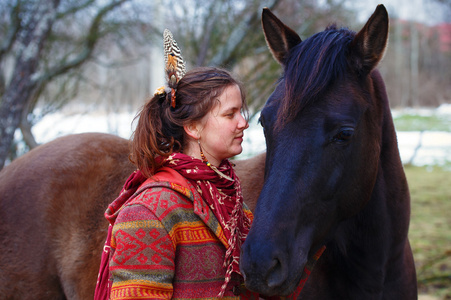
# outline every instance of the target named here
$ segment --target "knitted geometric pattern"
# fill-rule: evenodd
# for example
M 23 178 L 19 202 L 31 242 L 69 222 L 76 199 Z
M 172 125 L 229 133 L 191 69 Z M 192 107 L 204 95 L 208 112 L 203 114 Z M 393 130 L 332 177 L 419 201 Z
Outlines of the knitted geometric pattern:
M 147 185 L 145 190 L 121 207 L 114 224 L 111 245 L 114 252 L 110 261 L 110 268 L 113 278 L 111 299 L 204 299 L 215 298 L 218 294 L 224 281 L 226 271 L 223 265 L 227 242 L 221 227 L 211 211 L 193 187 L 187 188 L 170 182 L 154 182 Z M 229 284 L 224 299 L 239 299 L 233 294 L 242 283 L 242 278 L 235 274 Z M 257 299 L 256 295 L 244 290 L 241 298 Z M 245 213 L 251 216 L 251 212 L 247 208 Z

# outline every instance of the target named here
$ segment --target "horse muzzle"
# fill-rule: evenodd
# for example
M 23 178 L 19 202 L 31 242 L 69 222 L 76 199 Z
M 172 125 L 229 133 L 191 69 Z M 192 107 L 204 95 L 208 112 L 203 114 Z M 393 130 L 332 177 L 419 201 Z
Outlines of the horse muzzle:
M 295 289 L 301 277 L 303 268 L 307 260 L 299 261 L 294 264 L 301 266 L 298 268 L 294 268 L 300 272 L 293 272 L 293 267 L 289 262 L 289 258 L 288 253 L 284 253 L 280 251 L 267 252 L 269 245 L 258 246 L 244 243 L 240 261 L 240 269 L 245 281 L 246 288 L 265 296 L 285 296 L 291 294 Z

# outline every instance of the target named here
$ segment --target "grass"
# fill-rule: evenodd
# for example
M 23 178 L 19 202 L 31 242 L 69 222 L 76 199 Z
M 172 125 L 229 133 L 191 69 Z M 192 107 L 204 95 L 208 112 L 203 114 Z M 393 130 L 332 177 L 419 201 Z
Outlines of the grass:
M 405 168 L 410 187 L 412 211 L 409 237 L 413 251 L 417 273 L 420 294 L 421 293 L 437 296 L 441 299 L 451 299 L 451 218 L 450 214 L 451 210 L 451 172 L 442 167 L 420 167 L 410 166 Z
M 427 115 L 420 115 L 410 114 L 404 113 L 406 114 L 395 115 L 394 120 L 395 126 L 397 131 L 422 131 L 426 130 L 433 131 L 451 131 L 451 118 L 446 115 L 433 115 L 435 114 Z
M 413 252 L 417 271 L 419 293 L 443 299 L 451 299 L 451 167 L 451 161 L 442 166 L 427 166 L 423 167 L 413 166 L 404 166 L 409 185 L 411 197 L 411 219 L 409 237 Z M 393 113 L 395 126 L 397 131 L 451 131 L 451 118 L 449 114 L 438 114 L 434 111 L 420 111 L 404 110 Z

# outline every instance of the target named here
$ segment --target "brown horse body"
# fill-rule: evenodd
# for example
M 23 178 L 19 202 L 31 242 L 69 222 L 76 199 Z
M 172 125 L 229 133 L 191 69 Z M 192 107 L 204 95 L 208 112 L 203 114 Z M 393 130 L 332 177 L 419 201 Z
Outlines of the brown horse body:
M 92 299 L 108 224 L 103 215 L 109 203 L 117 197 L 122 185 L 135 168 L 128 160 L 128 141 L 113 135 L 94 133 L 67 136 L 43 145 L 33 150 L 16 160 L 0 172 L 0 299 Z M 249 206 L 253 209 L 263 182 L 264 153 L 252 159 L 236 162 L 237 173 L 242 178 L 243 192 Z
M 134 169 L 128 161 L 128 150 L 127 141 L 114 136 L 97 134 L 82 134 L 62 138 L 38 147 L 16 160 L 0 172 L 0 299 L 92 299 L 98 270 L 102 248 L 106 234 L 107 222 L 102 216 L 108 204 L 120 192 L 121 184 Z

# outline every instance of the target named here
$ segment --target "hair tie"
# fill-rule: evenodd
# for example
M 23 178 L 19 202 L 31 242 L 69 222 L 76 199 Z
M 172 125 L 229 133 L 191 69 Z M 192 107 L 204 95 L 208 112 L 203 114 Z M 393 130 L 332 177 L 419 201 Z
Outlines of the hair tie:
M 166 93 L 165 88 L 165 86 L 160 86 L 162 87 L 158 87 L 155 91 L 154 94 L 154 96 L 158 96 L 161 97 Z
M 176 107 L 176 97 L 175 93 L 176 93 L 175 89 L 172 88 L 171 91 L 171 107 L 174 108 Z

